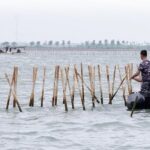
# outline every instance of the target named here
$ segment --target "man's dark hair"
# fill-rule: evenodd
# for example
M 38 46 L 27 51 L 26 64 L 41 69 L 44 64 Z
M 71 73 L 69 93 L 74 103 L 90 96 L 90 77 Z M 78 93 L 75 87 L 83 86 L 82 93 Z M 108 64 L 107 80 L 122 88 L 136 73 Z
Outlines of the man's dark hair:
M 142 50 L 140 54 L 141 54 L 141 55 L 146 57 L 147 55 L 147 50 Z

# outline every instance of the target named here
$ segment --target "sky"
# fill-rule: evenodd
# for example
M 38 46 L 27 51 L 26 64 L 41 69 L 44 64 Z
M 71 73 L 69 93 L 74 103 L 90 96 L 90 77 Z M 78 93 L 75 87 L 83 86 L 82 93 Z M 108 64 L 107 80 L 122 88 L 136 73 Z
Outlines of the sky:
M 145 42 L 145 41 L 150 42 L 150 0 L 0 0 L 0 42 L 7 41 L 11 42 L 15 41 L 20 42 L 41 41 L 45 41 L 54 40 L 52 41 L 70 40 L 73 42 L 79 42 L 96 40 L 97 41 L 106 39 L 111 40 L 111 39 L 118 40 Z

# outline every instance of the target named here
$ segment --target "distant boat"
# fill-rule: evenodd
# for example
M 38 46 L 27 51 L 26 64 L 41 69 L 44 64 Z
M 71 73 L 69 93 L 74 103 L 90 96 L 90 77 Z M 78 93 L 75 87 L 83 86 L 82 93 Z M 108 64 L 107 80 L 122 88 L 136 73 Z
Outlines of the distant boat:
M 8 46 L 4 47 L 0 49 L 0 53 L 14 54 L 17 53 L 25 53 L 25 48 L 27 47 L 23 46 Z

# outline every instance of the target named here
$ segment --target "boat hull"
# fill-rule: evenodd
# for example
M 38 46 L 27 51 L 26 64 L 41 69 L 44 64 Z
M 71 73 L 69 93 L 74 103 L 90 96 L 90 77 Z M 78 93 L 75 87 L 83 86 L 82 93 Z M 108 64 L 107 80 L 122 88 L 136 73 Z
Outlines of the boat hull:
M 135 109 L 150 109 L 150 97 L 144 97 L 142 94 L 138 93 L 132 93 L 134 94 L 130 94 L 128 97 L 128 99 L 126 105 L 129 110 L 131 110 L 132 109 L 135 102 L 136 100 L 136 104 Z

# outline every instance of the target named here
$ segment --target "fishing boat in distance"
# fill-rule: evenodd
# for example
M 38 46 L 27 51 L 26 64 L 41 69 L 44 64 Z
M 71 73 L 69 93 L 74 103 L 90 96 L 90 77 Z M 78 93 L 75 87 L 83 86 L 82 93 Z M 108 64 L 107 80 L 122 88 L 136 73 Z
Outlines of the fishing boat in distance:
M 2 53 L 9 54 L 14 54 L 25 53 L 26 46 L 8 46 L 0 48 L 0 54 L 4 54 Z

